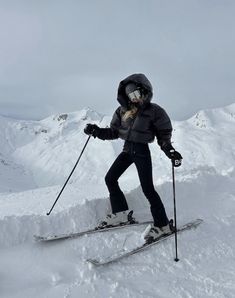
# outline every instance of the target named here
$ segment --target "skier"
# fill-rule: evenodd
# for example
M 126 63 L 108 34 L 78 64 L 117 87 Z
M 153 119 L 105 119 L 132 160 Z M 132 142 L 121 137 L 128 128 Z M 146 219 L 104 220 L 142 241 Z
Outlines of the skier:
M 119 138 L 125 140 L 123 150 L 115 160 L 105 177 L 105 181 L 109 191 L 112 213 L 107 215 L 105 219 L 99 224 L 99 228 L 110 226 L 114 226 L 122 224 L 129 224 L 136 221 L 133 217 L 133 211 L 128 210 L 128 206 L 125 197 L 118 184 L 118 179 L 133 162 L 137 169 L 142 189 L 150 204 L 150 208 L 153 219 L 153 224 L 149 232 L 145 237 L 147 242 L 153 241 L 166 234 L 171 233 L 172 227 L 166 214 L 165 209 L 160 197 L 154 188 L 152 173 L 152 165 L 150 152 L 148 144 L 154 141 L 155 136 L 160 147 L 171 161 L 175 167 L 181 165 L 182 158 L 181 154 L 174 149 L 171 143 L 172 126 L 169 118 L 165 110 L 155 103 L 151 103 L 153 92 L 152 86 L 150 82 L 144 74 L 132 74 L 120 82 L 118 89 L 117 99 L 120 105 L 117 109 L 114 114 L 109 128 L 101 128 L 94 124 L 87 124 L 84 130 L 85 133 L 101 140 L 111 140 Z

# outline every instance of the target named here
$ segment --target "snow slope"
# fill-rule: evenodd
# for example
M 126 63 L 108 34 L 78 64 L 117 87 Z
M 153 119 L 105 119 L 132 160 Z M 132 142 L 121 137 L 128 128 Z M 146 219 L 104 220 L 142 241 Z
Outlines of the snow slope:
M 100 256 L 106 256 L 120 250 L 127 250 L 143 242 L 143 233 L 146 227 L 133 227 L 117 232 L 113 232 L 54 243 L 40 244 L 33 242 L 33 234 L 49 234 L 53 232 L 79 231 L 93 226 L 110 208 L 103 179 L 105 173 L 122 146 L 120 141 L 102 141 L 91 139 L 75 173 L 51 215 L 45 215 L 51 206 L 62 185 L 72 168 L 87 138 L 83 133 L 84 125 L 89 122 L 96 123 L 104 127 L 109 123 L 110 117 L 103 116 L 89 109 L 69 114 L 53 116 L 38 122 L 20 121 L 0 117 L 0 122 L 2 129 L 0 135 L 2 161 L 0 167 L 1 180 L 0 185 L 0 254 L 0 297 L 68 297 L 194 297 L 206 297 L 231 298 L 235 296 L 235 235 L 234 228 L 235 220 L 234 153 L 235 135 L 234 131 L 235 115 L 235 104 L 223 108 L 201 111 L 186 121 L 173 123 L 175 147 L 182 152 L 184 159 L 183 167 L 176 169 L 177 193 L 178 223 L 182 224 L 194 218 L 203 218 L 204 222 L 197 230 L 179 235 L 179 252 L 180 262 L 174 263 L 174 243 L 173 239 L 138 255 L 133 256 L 106 267 L 94 268 L 86 263 L 85 259 Z M 165 204 L 169 216 L 173 215 L 171 172 L 169 160 L 160 152 L 155 143 L 151 145 L 154 169 L 155 185 Z M 141 191 L 134 167 L 130 167 L 121 179 L 121 184 L 126 193 L 130 208 L 133 208 L 138 219 L 149 219 L 150 215 L 148 203 Z

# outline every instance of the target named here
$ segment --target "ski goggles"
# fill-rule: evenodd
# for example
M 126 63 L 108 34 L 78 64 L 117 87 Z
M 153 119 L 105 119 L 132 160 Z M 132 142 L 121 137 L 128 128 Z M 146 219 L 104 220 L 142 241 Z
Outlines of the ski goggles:
M 135 100 L 139 101 L 141 98 L 141 94 L 140 90 L 137 89 L 132 92 L 128 93 L 128 96 L 131 101 L 137 101 Z

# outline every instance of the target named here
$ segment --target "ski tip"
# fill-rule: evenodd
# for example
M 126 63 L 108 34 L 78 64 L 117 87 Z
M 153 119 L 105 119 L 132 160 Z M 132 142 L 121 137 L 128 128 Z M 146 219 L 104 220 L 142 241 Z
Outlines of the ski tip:
M 195 220 L 196 224 L 199 224 L 203 222 L 203 221 L 204 220 L 199 218 Z
M 33 237 L 35 241 L 40 242 L 45 242 L 56 239 L 57 238 L 44 236 L 34 235 Z
M 36 235 L 33 236 L 35 242 L 36 241 L 43 241 L 44 239 L 44 237 Z
M 87 259 L 86 262 L 91 264 L 97 266 L 101 265 L 99 261 L 95 259 Z

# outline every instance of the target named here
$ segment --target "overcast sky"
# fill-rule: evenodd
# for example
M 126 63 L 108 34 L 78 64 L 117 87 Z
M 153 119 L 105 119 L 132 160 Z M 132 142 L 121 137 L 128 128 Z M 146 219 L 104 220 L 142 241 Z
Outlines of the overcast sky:
M 119 82 L 128 75 L 138 72 L 144 73 L 152 83 L 154 90 L 154 101 L 164 107 L 172 118 L 176 120 L 186 119 L 200 109 L 221 106 L 235 102 L 235 1 L 223 0 L 118 0 L 20 0 L 16 1 L 0 0 L 0 114 L 19 118 L 40 119 L 52 114 L 78 110 L 88 106 L 99 112 L 111 115 L 117 106 L 116 95 Z

